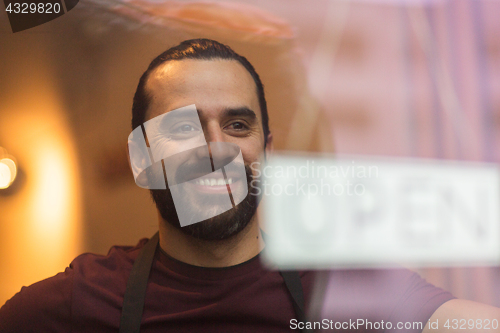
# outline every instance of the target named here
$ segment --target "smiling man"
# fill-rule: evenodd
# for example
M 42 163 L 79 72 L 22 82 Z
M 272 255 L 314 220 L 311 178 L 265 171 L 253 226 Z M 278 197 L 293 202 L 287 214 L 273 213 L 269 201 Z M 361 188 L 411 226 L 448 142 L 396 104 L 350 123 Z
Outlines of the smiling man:
M 151 119 L 192 104 L 196 106 L 202 129 L 193 121 L 170 122 L 179 135 L 190 136 L 201 130 L 206 142 L 232 144 L 240 148 L 247 176 L 243 179 L 232 177 L 238 186 L 248 186 L 252 177 L 250 163 L 261 162 L 265 152 L 272 149 L 272 136 L 268 128 L 268 121 L 263 88 L 259 78 L 247 60 L 220 44 L 207 41 L 197 41 L 183 44 L 166 52 L 155 59 L 141 78 L 134 100 L 133 111 L 133 128 Z M 263 248 L 256 212 L 257 196 L 249 195 L 233 209 L 202 222 L 182 227 L 169 190 L 152 190 L 152 196 L 158 209 L 160 222 L 160 247 L 172 257 L 189 264 L 205 267 L 223 267 L 235 265 L 255 257 Z M 211 210 L 214 205 L 197 204 L 199 191 L 215 195 L 218 186 L 228 193 L 225 184 L 213 184 L 222 178 L 201 177 L 199 183 L 186 190 L 191 209 Z M 187 156 L 170 158 L 167 164 L 174 164 L 185 173 L 196 172 L 209 156 L 194 152 Z M 176 143 L 187 140 L 181 137 Z
M 197 39 L 186 41 L 155 58 L 141 78 L 134 98 L 132 127 L 140 137 L 144 133 L 144 145 L 159 167 L 160 172 L 140 174 L 147 156 L 136 155 L 135 142 L 130 143 L 132 168 L 138 184 L 147 187 L 153 182 L 163 183 L 163 187 L 149 187 L 158 212 L 159 234 L 132 247 L 113 247 L 107 256 L 84 254 L 75 259 L 65 272 L 21 290 L 0 309 L 0 332 L 118 332 L 196 332 L 287 332 L 319 325 L 306 321 L 303 313 L 308 311 L 314 277 L 313 272 L 281 272 L 267 269 L 260 264 L 259 254 L 264 247 L 257 214 L 258 199 L 248 184 L 255 176 L 249 166 L 255 162 L 262 163 L 273 149 L 263 86 L 251 63 L 228 47 L 212 40 Z M 330 281 L 334 282 L 325 299 L 333 313 L 322 313 L 319 328 L 364 331 L 446 332 L 463 331 L 452 320 L 473 320 L 475 325 L 467 331 L 493 331 L 492 320 L 500 320 L 497 308 L 452 298 L 450 294 L 427 283 L 414 273 L 404 270 L 338 270 L 329 272 Z M 185 215 L 207 217 L 198 222 L 196 218 L 182 219 Z M 486 318 L 491 324 L 485 329 Z

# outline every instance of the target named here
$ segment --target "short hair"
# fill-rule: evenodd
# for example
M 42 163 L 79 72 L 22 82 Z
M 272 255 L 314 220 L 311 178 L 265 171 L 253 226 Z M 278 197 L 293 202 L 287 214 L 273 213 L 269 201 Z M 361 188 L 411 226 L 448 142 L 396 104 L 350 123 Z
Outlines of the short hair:
M 228 60 L 237 60 L 250 73 L 256 85 L 256 91 L 258 98 L 261 112 L 264 137 L 264 148 L 266 147 L 268 134 L 270 133 L 266 99 L 265 100 L 264 88 L 259 76 L 249 61 L 244 57 L 238 54 L 228 46 L 213 40 L 207 39 L 193 39 L 184 41 L 178 45 L 167 50 L 155 58 L 150 64 L 146 71 L 142 74 L 133 99 L 132 114 L 132 129 L 135 129 L 145 121 L 146 113 L 150 103 L 150 97 L 145 88 L 148 79 L 151 72 L 167 61 L 188 59 L 209 60 L 217 59 Z

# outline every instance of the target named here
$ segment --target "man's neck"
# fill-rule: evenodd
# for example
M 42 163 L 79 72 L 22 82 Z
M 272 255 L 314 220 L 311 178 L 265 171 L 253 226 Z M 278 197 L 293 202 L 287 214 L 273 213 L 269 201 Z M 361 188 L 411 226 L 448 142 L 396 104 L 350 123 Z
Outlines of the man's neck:
M 264 244 L 256 216 L 255 215 L 246 228 L 236 235 L 226 240 L 209 241 L 197 239 L 184 233 L 160 218 L 159 219 L 160 246 L 168 255 L 178 260 L 188 264 L 204 267 L 224 267 L 233 266 L 244 262 L 256 256 L 263 249 Z

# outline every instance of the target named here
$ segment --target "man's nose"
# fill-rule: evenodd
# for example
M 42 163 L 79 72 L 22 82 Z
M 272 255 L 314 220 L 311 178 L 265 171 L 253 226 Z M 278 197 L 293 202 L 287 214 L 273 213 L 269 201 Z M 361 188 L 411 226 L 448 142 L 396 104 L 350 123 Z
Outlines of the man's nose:
M 229 163 L 238 155 L 239 149 L 236 145 L 226 142 L 224 135 L 223 130 L 218 123 L 213 123 L 207 125 L 205 129 L 205 135 L 209 150 L 209 152 L 215 170 L 219 169 Z
M 205 139 L 207 143 L 212 142 L 224 142 L 223 134 L 222 129 L 218 123 L 212 122 L 214 123 L 207 123 L 204 127 L 204 131 Z
M 202 148 L 194 150 L 196 158 L 200 160 L 207 158 L 213 162 L 211 149 L 210 148 L 210 142 L 223 142 L 223 135 L 222 130 L 218 124 L 211 123 L 213 124 L 205 124 L 201 127 L 203 127 L 203 132 L 206 144 L 205 148 Z

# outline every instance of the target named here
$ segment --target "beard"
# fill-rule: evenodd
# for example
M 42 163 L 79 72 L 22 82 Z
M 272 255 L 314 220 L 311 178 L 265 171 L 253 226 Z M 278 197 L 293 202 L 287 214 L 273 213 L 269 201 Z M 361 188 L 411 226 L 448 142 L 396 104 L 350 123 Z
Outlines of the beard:
M 228 239 L 236 235 L 245 229 L 255 214 L 257 209 L 259 200 L 258 196 L 251 185 L 253 178 L 250 166 L 245 165 L 245 171 L 248 189 L 248 193 L 244 200 L 232 208 L 218 215 L 202 221 L 182 227 L 179 220 L 172 195 L 168 185 L 166 190 L 150 190 L 151 195 L 162 218 L 168 223 L 185 234 L 201 240 L 223 240 Z M 203 209 L 199 207 L 196 207 L 192 204 L 192 209 Z M 188 202 L 190 198 L 186 197 L 184 202 Z

